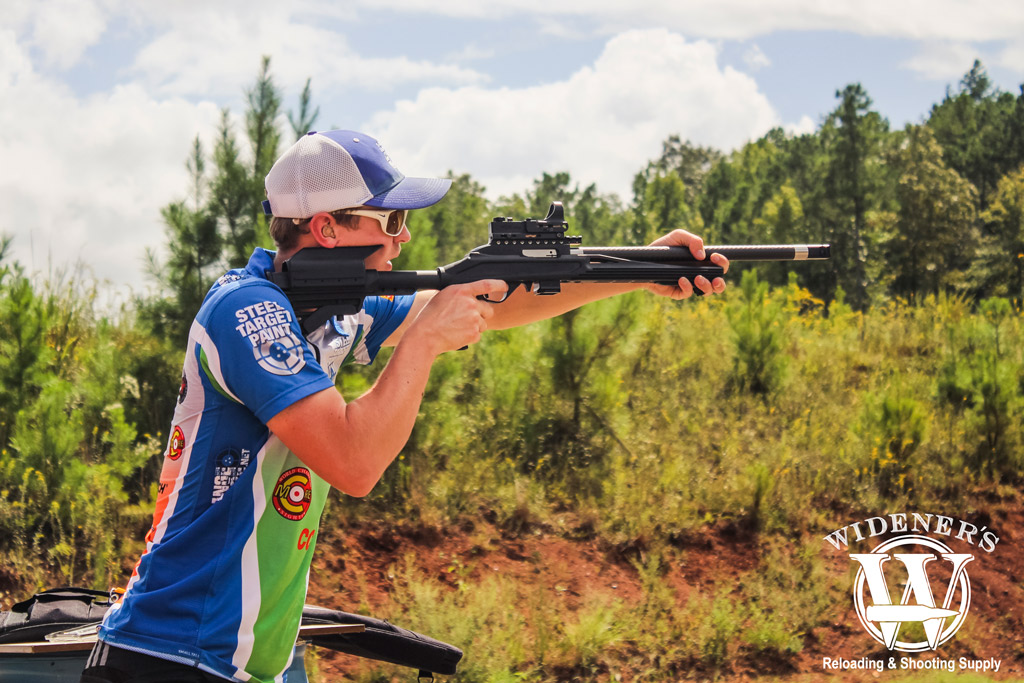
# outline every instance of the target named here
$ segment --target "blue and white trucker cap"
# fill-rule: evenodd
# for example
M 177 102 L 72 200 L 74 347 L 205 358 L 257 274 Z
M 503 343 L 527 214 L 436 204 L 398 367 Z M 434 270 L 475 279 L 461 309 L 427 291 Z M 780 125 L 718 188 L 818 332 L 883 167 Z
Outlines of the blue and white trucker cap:
M 366 205 L 390 209 L 418 209 L 437 203 L 447 192 L 451 184 L 451 179 L 414 178 L 405 176 L 395 168 L 386 152 L 376 139 L 361 133 L 345 130 L 333 130 L 322 132 L 311 132 L 302 137 L 278 159 L 266 177 L 265 186 L 268 199 L 263 204 L 265 214 L 303 220 L 319 213 Z

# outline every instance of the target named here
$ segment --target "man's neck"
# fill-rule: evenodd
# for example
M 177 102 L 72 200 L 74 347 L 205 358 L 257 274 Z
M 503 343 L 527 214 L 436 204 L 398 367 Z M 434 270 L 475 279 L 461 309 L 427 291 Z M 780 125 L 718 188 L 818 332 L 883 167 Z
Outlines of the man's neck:
M 303 249 L 309 247 L 315 247 L 319 246 L 315 239 L 308 233 L 300 235 L 296 245 L 292 248 L 287 250 L 279 247 L 274 260 L 274 272 L 281 272 L 283 263 L 291 258 L 297 253 Z
M 281 272 L 283 263 L 292 257 L 299 250 L 297 249 L 287 251 L 283 250 L 278 250 L 273 261 L 274 272 Z

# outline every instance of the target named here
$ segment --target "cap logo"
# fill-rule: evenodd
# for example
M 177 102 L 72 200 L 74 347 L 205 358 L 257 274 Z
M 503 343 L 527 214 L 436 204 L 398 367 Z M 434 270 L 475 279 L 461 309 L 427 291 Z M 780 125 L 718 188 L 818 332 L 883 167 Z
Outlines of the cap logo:
M 387 162 L 389 164 L 393 167 L 395 167 L 394 163 L 386 151 L 383 147 L 378 141 L 374 141 L 376 146 Z M 395 169 L 397 172 L 398 170 L 396 167 Z

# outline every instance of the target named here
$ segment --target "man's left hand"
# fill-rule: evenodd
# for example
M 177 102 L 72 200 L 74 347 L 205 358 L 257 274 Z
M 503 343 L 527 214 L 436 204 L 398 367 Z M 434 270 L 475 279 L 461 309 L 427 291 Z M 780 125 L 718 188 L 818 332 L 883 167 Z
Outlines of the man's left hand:
M 688 247 L 696 259 L 703 261 L 706 257 L 702 238 L 686 231 L 678 229 L 654 241 L 648 246 L 679 246 Z M 675 286 L 668 285 L 652 284 L 647 285 L 648 289 L 656 294 L 678 300 L 689 298 L 693 293 L 693 285 L 685 278 L 681 278 Z M 705 277 L 701 275 L 695 278 L 693 284 L 705 295 L 709 295 L 723 292 L 726 288 L 726 284 L 723 278 L 717 277 L 710 281 Z M 710 262 L 721 267 L 724 273 L 728 271 L 729 261 L 725 256 L 716 253 L 711 255 Z

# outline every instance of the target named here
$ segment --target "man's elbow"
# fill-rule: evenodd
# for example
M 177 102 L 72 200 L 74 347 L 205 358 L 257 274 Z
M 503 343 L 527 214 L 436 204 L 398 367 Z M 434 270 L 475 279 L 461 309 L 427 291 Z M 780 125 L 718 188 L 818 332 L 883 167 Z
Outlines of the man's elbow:
M 351 497 L 362 498 L 368 495 L 373 489 L 379 479 L 358 479 L 346 477 L 344 480 L 334 484 L 334 487 L 343 493 Z
M 335 472 L 329 479 L 325 477 L 332 486 L 345 494 L 353 497 L 362 498 L 369 494 L 377 484 L 382 473 L 376 471 L 370 467 L 359 466 L 359 463 L 366 462 L 360 458 L 353 458 L 350 451 L 346 460 L 338 460 L 334 462 L 347 462 L 347 464 Z

